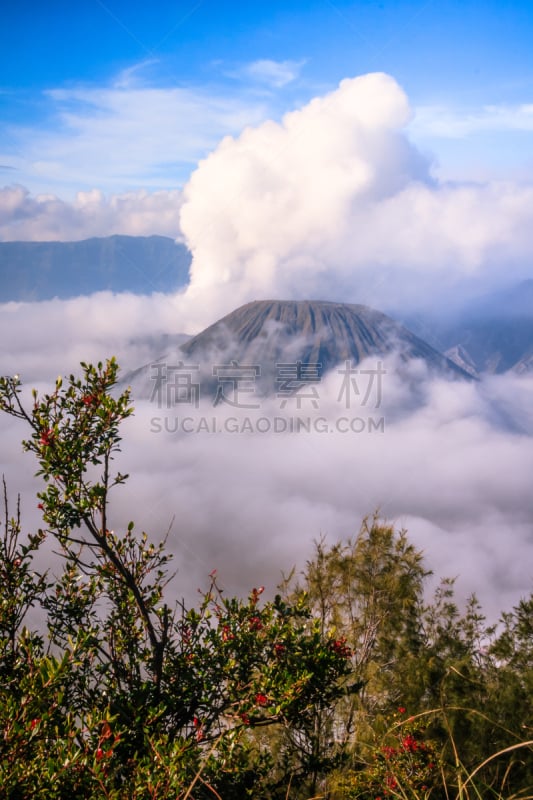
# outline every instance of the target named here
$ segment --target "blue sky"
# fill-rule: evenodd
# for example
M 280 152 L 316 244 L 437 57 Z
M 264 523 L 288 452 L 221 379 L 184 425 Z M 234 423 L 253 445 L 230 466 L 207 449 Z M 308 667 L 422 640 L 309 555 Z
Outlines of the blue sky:
M 58 0 L 48 3 L 24 0 L 4 5 L 0 30 L 0 186 L 18 183 L 34 193 L 50 193 L 68 200 L 78 191 L 167 190 L 183 186 L 197 163 L 227 134 L 238 134 L 245 125 L 276 118 L 337 86 L 341 79 L 381 70 L 393 76 L 406 92 L 415 115 L 408 133 L 433 158 L 435 172 L 447 180 L 483 180 L 490 177 L 521 179 L 533 176 L 532 138 L 533 122 L 533 5 L 529 2 L 415 1 L 352 2 L 325 0 L 232 3 L 196 0 L 157 3 L 89 0 L 75 3 Z

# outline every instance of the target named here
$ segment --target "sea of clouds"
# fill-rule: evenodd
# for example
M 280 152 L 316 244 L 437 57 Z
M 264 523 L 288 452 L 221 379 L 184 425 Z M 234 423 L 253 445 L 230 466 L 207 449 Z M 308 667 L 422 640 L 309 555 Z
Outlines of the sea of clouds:
M 405 93 L 389 75 L 373 74 L 343 81 L 337 89 L 276 121 L 267 121 L 224 139 L 197 167 L 184 190 L 106 197 L 98 190 L 71 203 L 48 196 L 33 197 L 20 186 L 0 191 L 0 237 L 25 239 L 80 238 L 90 235 L 163 233 L 184 239 L 193 254 L 190 285 L 180 294 L 142 297 L 106 293 L 64 301 L 6 304 L 0 307 L 1 371 L 38 385 L 74 369 L 80 360 L 95 361 L 114 354 L 127 370 L 144 364 L 154 356 L 147 339 L 164 333 L 195 333 L 244 302 L 256 299 L 326 299 L 369 304 L 380 309 L 441 311 L 461 299 L 530 277 L 533 252 L 533 186 L 508 182 L 477 184 L 440 183 L 434 176 L 431 159 L 411 142 L 405 129 L 413 113 Z M 425 374 L 422 364 L 413 364 L 412 380 L 400 379 L 391 365 L 383 391 L 384 431 L 350 433 L 167 432 L 155 429 L 153 418 L 178 413 L 143 401 L 124 429 L 123 461 L 132 478 L 116 492 L 116 526 L 132 518 L 157 539 L 167 531 L 177 570 L 174 594 L 190 596 L 214 567 L 229 591 L 242 592 L 257 584 L 275 585 L 283 571 L 302 564 L 321 534 L 333 541 L 356 534 L 362 517 L 375 511 L 407 530 L 437 575 L 457 576 L 462 597 L 475 590 L 492 616 L 530 592 L 533 537 L 532 377 L 505 375 L 474 382 L 450 382 Z M 1 466 L 12 492 L 22 491 L 26 526 L 37 524 L 31 458 L 20 454 L 21 426 L 3 418 Z M 340 415 L 337 389 L 328 378 L 320 388 L 321 411 L 331 421 Z M 266 402 L 262 415 L 272 420 L 278 409 Z M 204 415 L 214 414 L 208 402 Z

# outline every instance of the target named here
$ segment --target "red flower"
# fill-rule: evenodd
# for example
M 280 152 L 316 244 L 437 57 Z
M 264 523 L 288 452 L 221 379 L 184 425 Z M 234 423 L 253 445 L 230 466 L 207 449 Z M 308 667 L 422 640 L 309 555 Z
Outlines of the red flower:
M 279 657 L 280 656 L 285 652 L 286 648 L 283 644 L 278 643 L 274 645 L 274 647 L 275 655 Z
M 96 751 L 96 760 L 100 761 L 103 757 L 104 759 L 104 752 L 102 748 L 100 746 Z
M 401 705 L 398 709 L 398 711 L 400 714 L 404 714 L 406 712 L 406 708 L 402 706 Z
M 34 730 L 40 722 L 40 718 L 35 718 L 31 720 L 30 726 L 31 730 Z
M 222 626 L 222 638 L 223 642 L 225 642 L 233 639 L 234 635 L 231 631 L 231 629 L 229 625 L 226 624 Z
M 251 599 L 251 604 L 256 605 L 259 599 L 259 597 L 264 591 L 264 587 L 262 586 L 258 588 L 253 588 L 250 599 Z
M 414 737 L 410 733 L 402 740 L 402 744 L 404 749 L 410 752 L 416 752 L 418 749 L 418 743 Z
M 46 429 L 41 436 L 39 443 L 43 446 L 48 446 L 53 443 L 54 434 L 52 429 Z
M 193 723 L 194 727 L 196 730 L 196 740 L 199 742 L 203 740 L 204 739 L 203 726 L 200 720 L 196 717 L 193 718 Z
M 262 629 L 263 625 L 260 618 L 257 616 L 255 616 L 250 619 L 250 629 L 258 631 Z
M 257 693 L 255 696 L 255 701 L 257 705 L 264 706 L 268 704 L 268 698 L 265 694 L 261 693 Z
M 352 652 L 351 648 L 346 645 L 346 639 L 344 636 L 340 639 L 330 642 L 331 649 L 338 655 L 345 658 L 349 658 L 352 656 Z
M 44 510 L 44 506 L 43 503 L 39 503 L 37 506 L 38 509 L 43 510 Z

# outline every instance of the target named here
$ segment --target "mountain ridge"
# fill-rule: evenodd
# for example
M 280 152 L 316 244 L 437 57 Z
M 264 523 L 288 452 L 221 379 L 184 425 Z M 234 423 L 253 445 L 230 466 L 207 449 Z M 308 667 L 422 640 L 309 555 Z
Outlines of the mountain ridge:
M 156 291 L 165 292 L 177 290 L 188 284 L 191 255 L 187 248 L 170 237 L 160 236 L 129 236 L 116 234 L 108 237 L 93 237 L 73 242 L 51 241 L 44 242 L 16 241 L 0 242 L 0 302 L 19 301 L 41 301 L 55 298 L 64 299 L 105 291 L 119 292 L 126 291 L 136 294 L 149 294 Z

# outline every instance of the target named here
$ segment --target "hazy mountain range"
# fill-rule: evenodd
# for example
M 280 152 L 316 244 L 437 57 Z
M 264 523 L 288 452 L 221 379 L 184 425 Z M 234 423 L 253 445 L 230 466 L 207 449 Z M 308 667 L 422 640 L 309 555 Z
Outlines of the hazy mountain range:
M 511 370 L 520 374 L 533 370 L 533 280 L 528 280 L 498 293 L 486 295 L 456 312 L 448 319 L 419 320 L 420 328 L 414 323 L 412 327 L 435 346 L 443 351 L 458 364 L 474 374 L 490 373 L 500 374 Z
M 66 299 L 105 290 L 138 294 L 175 291 L 188 283 L 191 257 L 186 247 L 170 238 L 162 236 L 139 237 L 116 235 L 71 242 L 52 241 L 48 242 L 0 242 L 0 302 L 49 300 L 55 297 Z

